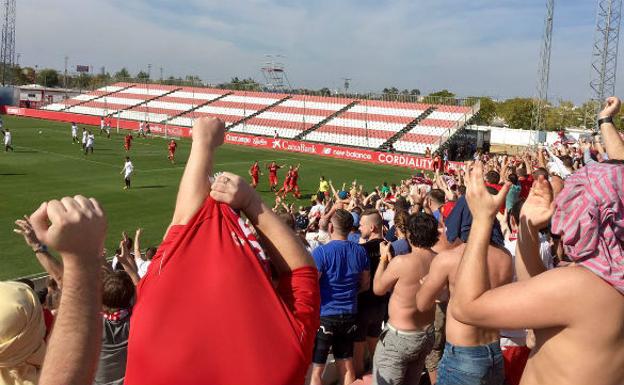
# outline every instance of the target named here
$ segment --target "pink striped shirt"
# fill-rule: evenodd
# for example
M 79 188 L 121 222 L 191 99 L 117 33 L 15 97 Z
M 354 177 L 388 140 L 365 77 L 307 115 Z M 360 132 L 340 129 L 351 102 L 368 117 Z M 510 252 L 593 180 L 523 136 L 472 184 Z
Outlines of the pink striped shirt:
M 593 272 L 624 294 L 624 164 L 594 163 L 581 169 L 566 179 L 565 186 L 555 201 L 555 212 L 552 219 L 552 233 L 561 235 L 565 253 L 569 258 Z

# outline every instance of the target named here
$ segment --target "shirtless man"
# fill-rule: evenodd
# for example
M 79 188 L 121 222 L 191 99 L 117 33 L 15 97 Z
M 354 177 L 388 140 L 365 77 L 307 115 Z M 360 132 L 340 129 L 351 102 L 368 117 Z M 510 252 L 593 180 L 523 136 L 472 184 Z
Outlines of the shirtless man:
M 391 258 L 390 243 L 386 242 L 380 246 L 381 256 L 373 281 L 373 290 L 376 295 L 383 295 L 392 290 L 388 307 L 389 319 L 379 338 L 373 360 L 373 384 L 418 384 L 427 356 L 434 345 L 434 331 L 433 324 L 435 311 L 432 307 L 421 313 L 417 308 L 414 298 L 421 287 L 421 279 L 426 276 L 435 254 L 431 249 L 436 243 L 439 237 L 437 220 L 429 214 L 420 213 L 411 215 L 407 224 L 408 238 L 412 251 L 408 254 Z
M 455 304 L 454 316 L 463 321 L 480 327 L 517 329 L 529 328 L 534 330 L 536 346 L 527 364 L 521 381 L 521 385 L 544 384 L 589 384 L 616 385 L 624 383 L 624 289 L 622 255 L 622 233 L 621 213 L 623 190 L 621 181 L 624 176 L 624 143 L 611 122 L 600 123 L 609 158 L 618 160 L 619 164 L 594 164 L 587 166 L 568 178 L 553 207 L 553 194 L 549 183 L 542 178 L 538 179 L 522 209 L 516 259 L 517 282 L 493 290 L 483 284 L 483 278 L 488 272 L 484 260 L 484 234 L 490 227 L 496 211 L 493 198 L 487 199 L 479 180 L 481 166 L 477 166 L 469 182 L 469 202 L 473 210 L 480 213 L 475 222 L 468 247 L 457 275 L 458 294 Z M 576 265 L 545 271 L 539 256 L 538 229 L 550 220 L 553 214 L 552 231 L 561 236 L 566 254 Z M 620 101 L 616 98 L 609 98 L 600 118 L 613 117 L 620 111 Z M 585 196 L 589 190 L 593 193 L 591 198 Z
M 446 322 L 446 343 L 443 356 L 437 370 L 437 385 L 490 384 L 502 384 L 504 380 L 503 359 L 499 343 L 499 328 L 480 328 L 460 322 L 453 316 L 456 271 L 466 247 L 464 242 L 453 248 L 439 253 L 433 260 L 429 273 L 417 295 L 417 306 L 419 311 L 426 311 L 432 308 L 436 299 L 448 285 L 450 293 Z M 489 245 L 487 249 L 487 261 L 489 272 L 486 283 L 490 287 L 496 287 L 512 282 L 512 260 L 510 254 L 504 249 L 500 227 L 496 226 L 490 233 Z M 464 197 L 461 197 L 447 219 L 447 238 L 451 243 L 458 240 L 467 241 L 472 219 Z M 508 186 L 500 190 L 506 194 Z

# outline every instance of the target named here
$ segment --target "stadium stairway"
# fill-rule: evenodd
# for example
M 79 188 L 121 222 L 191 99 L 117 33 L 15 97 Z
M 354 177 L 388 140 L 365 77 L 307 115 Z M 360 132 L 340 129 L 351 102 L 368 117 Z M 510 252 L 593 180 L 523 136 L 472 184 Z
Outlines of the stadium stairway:
M 306 130 L 303 131 L 293 138 L 295 140 L 305 140 L 303 139 L 308 133 L 312 132 L 326 124 L 333 119 L 357 104 L 359 104 L 359 101 L 354 101 L 346 105 L 346 106 L 330 115 L 326 118 Z
M 394 143 L 411 130 L 423 120 L 429 116 L 434 110 L 435 112 L 435 107 L 431 106 L 431 107 L 427 108 L 424 112 L 409 123 L 402 129 L 394 135 L 392 136 L 385 142 L 378 147 L 378 150 L 383 151 L 387 151 L 390 149 L 390 145 Z
M 235 122 L 226 128 L 226 131 L 228 131 L 232 128 L 239 125 L 244 123 L 251 119 L 272 108 L 278 105 L 291 98 L 292 96 L 289 95 L 285 97 L 272 104 L 266 106 L 266 107 L 259 110 L 254 113 L 247 116 Z
M 445 142 L 441 144 L 438 150 L 442 152 L 447 149 L 448 149 L 450 145 L 454 142 L 457 137 L 461 135 L 466 128 L 474 123 L 480 115 L 480 111 L 478 111 L 468 119 L 464 124 L 457 128 L 455 132 L 451 135 L 449 137 Z
M 75 104 L 69 105 L 59 111 L 65 111 L 72 107 L 78 106 L 91 102 L 97 101 L 97 100 L 111 95 L 118 92 L 131 88 L 135 86 L 134 84 L 130 84 L 130 85 L 124 87 L 120 89 L 106 93 L 93 99 L 85 100 Z
M 164 124 L 172 120 L 185 114 L 187 114 L 193 112 L 199 108 L 205 106 L 222 99 L 234 93 L 232 92 L 228 92 L 216 98 L 211 100 L 207 100 L 207 101 L 196 106 L 190 109 L 183 111 L 180 113 L 174 115 L 162 121 L 161 120 L 161 124 Z
M 130 105 L 125 108 L 119 110 L 114 113 L 116 114 L 120 113 L 124 111 L 130 110 L 133 108 L 138 107 L 145 104 L 145 106 L 148 102 L 156 100 L 160 98 L 171 94 L 182 89 L 183 88 L 175 88 L 163 94 L 155 96 L 154 97 L 142 100 L 141 102 L 133 105 Z

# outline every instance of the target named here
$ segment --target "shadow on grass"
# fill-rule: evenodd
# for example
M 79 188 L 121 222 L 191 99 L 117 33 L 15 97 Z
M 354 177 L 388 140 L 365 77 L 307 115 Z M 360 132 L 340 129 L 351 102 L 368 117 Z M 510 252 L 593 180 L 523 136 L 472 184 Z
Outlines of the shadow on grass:
M 0 176 L 22 176 L 27 175 L 26 173 L 0 173 Z

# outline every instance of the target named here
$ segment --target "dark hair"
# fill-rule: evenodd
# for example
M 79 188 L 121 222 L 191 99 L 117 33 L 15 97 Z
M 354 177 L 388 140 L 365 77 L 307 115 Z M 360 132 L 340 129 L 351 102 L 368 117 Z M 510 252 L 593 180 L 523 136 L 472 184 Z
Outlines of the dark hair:
M 460 185 L 457 190 L 459 194 L 463 196 L 464 195 L 466 194 L 466 186 L 464 185 Z
M 444 204 L 445 202 L 445 192 L 440 189 L 432 189 L 429 193 L 429 197 L 439 204 Z
M 495 188 L 491 186 L 486 186 L 486 190 L 492 195 L 497 195 L 499 191 Z
M 486 181 L 491 184 L 499 184 L 500 180 L 500 174 L 496 171 L 492 170 L 492 171 L 487 172 L 485 176 Z
M 403 234 L 407 236 L 407 226 L 409 219 L 410 216 L 408 212 L 404 211 L 400 211 L 395 214 L 394 221 L 394 226 L 400 230 Z
M 155 247 L 150 247 L 146 249 L 145 256 L 147 260 L 152 260 L 152 259 L 155 255 L 157 252 L 157 248 Z
M 513 185 L 517 185 L 519 181 L 518 179 L 518 175 L 517 175 L 513 173 L 508 176 L 508 181 L 510 181 Z
M 523 200 L 519 200 L 514 203 L 514 204 L 509 210 L 507 221 L 508 228 L 511 229 L 511 220 L 512 216 L 515 221 L 515 223 L 519 225 L 520 221 L 520 213 L 523 205 L 525 201 Z
M 133 298 L 135 294 L 135 287 L 129 275 L 124 271 L 113 271 L 104 275 L 103 280 L 103 297 L 102 305 L 109 309 L 126 309 L 130 307 Z
M 406 198 L 402 196 L 401 196 L 396 199 L 394 207 L 395 211 L 395 212 L 404 211 L 409 211 L 410 207 L 410 205 Z
M 347 235 L 353 226 L 354 222 L 353 217 L 349 211 L 342 209 L 338 209 L 333 215 L 331 221 L 333 225 L 336 232 L 343 235 Z
M 565 166 L 571 168 L 573 167 L 573 161 L 571 157 L 567 155 L 565 155 L 559 157 L 564 165 Z
M 41 305 L 43 305 L 46 303 L 46 299 L 48 294 L 48 290 L 47 287 L 36 291 L 36 293 L 38 297 L 38 299 Z
M 359 207 L 355 207 L 350 211 L 353 212 L 361 216 L 362 214 L 362 209 Z
M 408 239 L 411 246 L 422 248 L 431 248 L 437 243 L 439 238 L 438 225 L 438 221 L 432 215 L 420 212 L 422 213 L 411 214 L 408 220 L 407 227 Z
M 33 290 L 35 290 L 35 286 L 33 281 L 29 279 L 25 278 L 19 278 L 21 279 L 17 279 L 16 282 L 19 282 L 27 285 Z
M 532 174 L 534 179 L 539 179 L 537 178 L 541 175 L 548 179 L 549 175 L 549 173 L 546 168 L 541 167 L 537 169 Z

